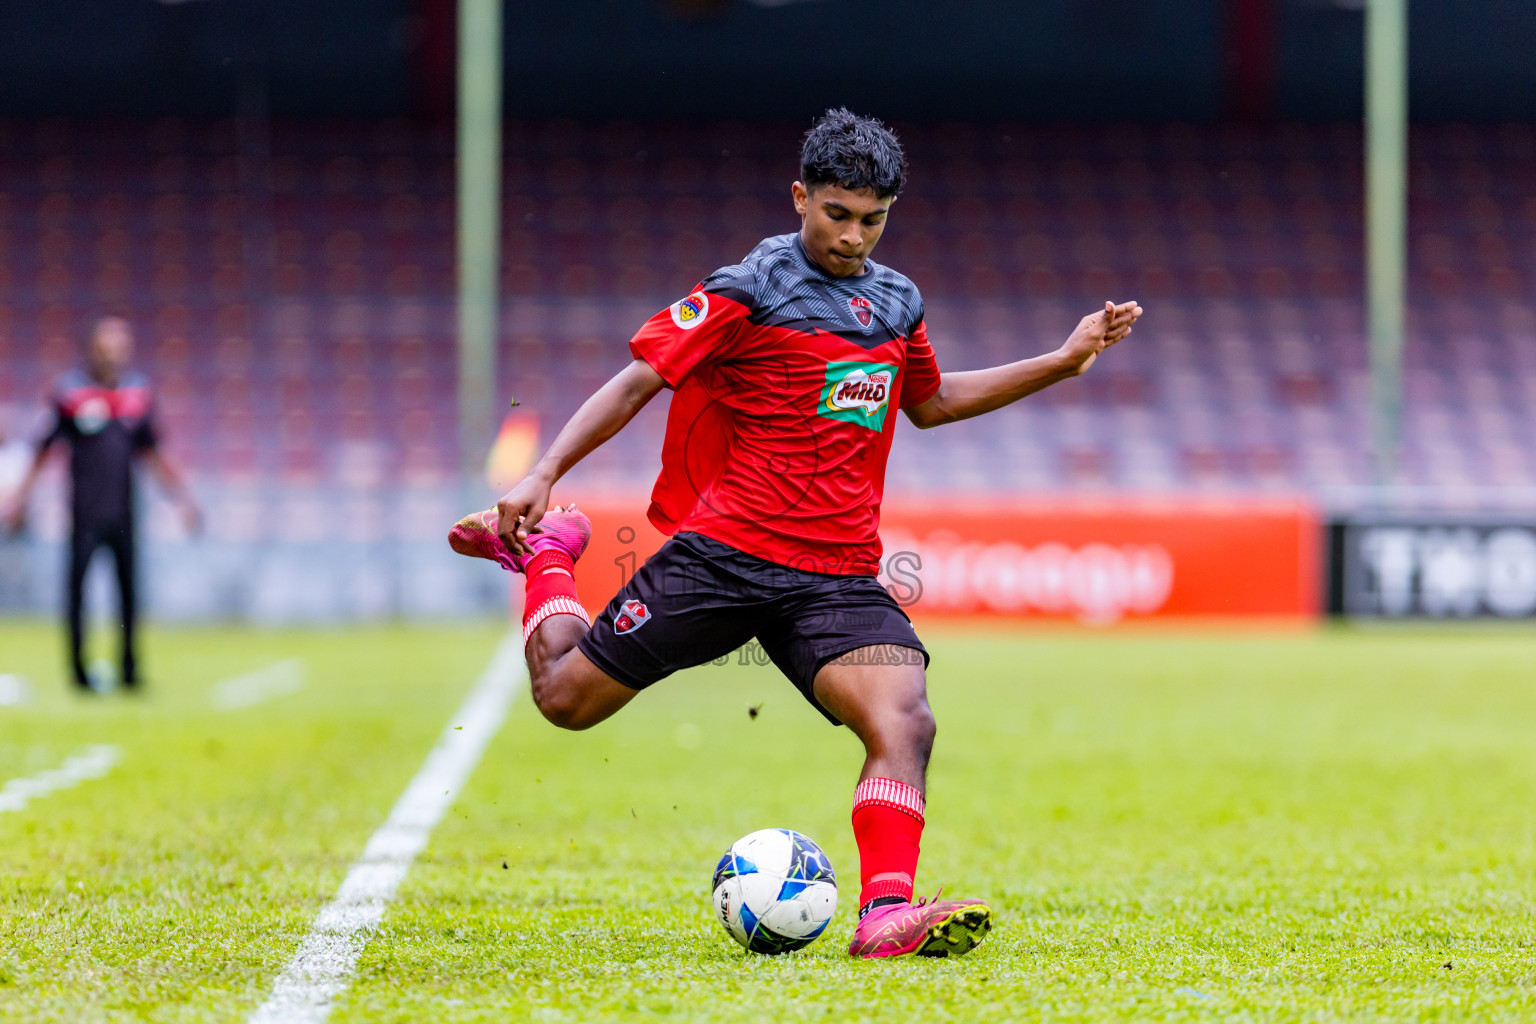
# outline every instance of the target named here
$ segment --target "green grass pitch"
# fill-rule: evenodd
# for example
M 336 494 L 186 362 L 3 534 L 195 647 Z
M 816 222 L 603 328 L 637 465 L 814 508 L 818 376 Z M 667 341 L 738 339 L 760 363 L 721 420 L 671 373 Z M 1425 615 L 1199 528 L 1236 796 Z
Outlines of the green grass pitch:
M 851 736 L 826 726 L 768 666 L 707 666 L 665 682 L 593 732 L 566 735 L 544 724 L 524 695 L 385 915 L 331 1021 L 1166 1020 L 1532 1020 L 1536 1011 L 1536 642 L 1522 631 L 1334 630 L 1286 635 L 1047 632 L 1007 635 L 930 630 L 932 699 L 940 722 L 919 890 L 991 899 L 999 926 L 978 952 L 957 961 L 850 962 L 858 866 L 847 819 L 860 754 Z M 152 692 L 141 698 L 70 699 L 59 680 L 60 640 L 49 624 L 0 624 L 0 669 L 33 679 L 34 703 L 0 710 L 0 782 L 50 768 L 87 743 L 116 743 L 122 760 L 111 773 L 0 816 L 0 1021 L 241 1021 L 254 1010 L 489 658 L 500 628 L 385 628 L 331 632 L 153 631 L 145 647 Z M 830 931 L 806 951 L 774 959 L 745 955 L 712 918 L 706 888 L 715 859 L 737 835 L 776 824 L 803 830 L 827 847 L 844 892 Z M 290 657 L 305 663 L 306 688 L 239 712 L 214 710 L 209 691 L 217 681 Z

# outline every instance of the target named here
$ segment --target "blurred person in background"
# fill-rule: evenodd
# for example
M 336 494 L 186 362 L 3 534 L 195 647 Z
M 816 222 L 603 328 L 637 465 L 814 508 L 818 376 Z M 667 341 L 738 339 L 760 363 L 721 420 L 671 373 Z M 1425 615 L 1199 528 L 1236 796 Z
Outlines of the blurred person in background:
M 130 690 L 139 684 L 135 655 L 136 597 L 133 461 L 142 457 L 175 503 L 189 532 L 199 530 L 202 516 L 180 473 L 160 452 L 153 414 L 153 400 L 147 378 L 130 368 L 133 344 L 131 326 L 120 316 L 105 316 L 95 322 L 87 341 L 85 366 L 65 372 L 55 383 L 49 397 L 50 413 L 48 429 L 33 451 L 30 463 L 5 512 L 6 525 L 14 532 L 24 528 L 31 491 L 56 441 L 69 445 L 72 525 L 67 584 L 67 623 L 74 684 L 85 693 L 93 688 L 83 660 L 83 586 L 90 560 L 100 546 L 111 549 L 117 571 L 123 632 L 121 652 L 121 683 Z

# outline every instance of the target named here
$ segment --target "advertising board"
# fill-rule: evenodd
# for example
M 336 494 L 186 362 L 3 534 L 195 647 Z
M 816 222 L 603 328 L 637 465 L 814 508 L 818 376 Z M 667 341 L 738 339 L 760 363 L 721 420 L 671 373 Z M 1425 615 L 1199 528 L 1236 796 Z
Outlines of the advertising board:
M 903 499 L 887 502 L 882 512 L 883 584 L 915 620 L 949 617 L 1074 620 L 1094 625 L 1158 617 L 1311 617 L 1320 610 L 1321 523 L 1309 503 L 1295 499 L 1118 498 L 1110 499 L 946 499 L 941 509 Z M 581 503 L 594 522 L 593 543 L 577 568 L 582 599 L 595 613 L 665 539 L 644 519 L 644 499 Z
M 1405 516 L 1379 515 L 1339 519 L 1329 524 L 1329 612 L 1354 617 L 1454 619 L 1476 618 L 1521 619 L 1536 616 L 1536 518 L 1493 518 L 1444 515 Z

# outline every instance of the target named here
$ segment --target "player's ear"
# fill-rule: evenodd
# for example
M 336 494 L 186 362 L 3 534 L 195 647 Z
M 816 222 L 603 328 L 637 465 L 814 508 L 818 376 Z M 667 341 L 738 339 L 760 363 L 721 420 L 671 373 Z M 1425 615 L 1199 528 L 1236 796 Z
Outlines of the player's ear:
M 809 192 L 805 185 L 798 180 L 792 183 L 791 191 L 795 209 L 798 215 L 805 215 L 808 208 Z

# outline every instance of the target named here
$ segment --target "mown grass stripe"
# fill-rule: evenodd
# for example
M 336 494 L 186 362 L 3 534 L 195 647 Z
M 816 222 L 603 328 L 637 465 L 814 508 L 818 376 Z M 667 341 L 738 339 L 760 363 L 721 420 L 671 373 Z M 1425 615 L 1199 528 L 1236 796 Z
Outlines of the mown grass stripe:
M 510 632 L 502 642 L 482 676 L 450 722 L 418 772 L 343 881 L 334 899 L 321 910 L 299 949 L 275 983 L 269 998 L 250 1018 L 251 1024 L 318 1024 L 326 1019 L 337 996 L 345 989 L 370 932 L 378 925 L 387 906 L 435 827 L 479 761 L 486 746 L 500 728 L 525 673 L 520 636 Z

